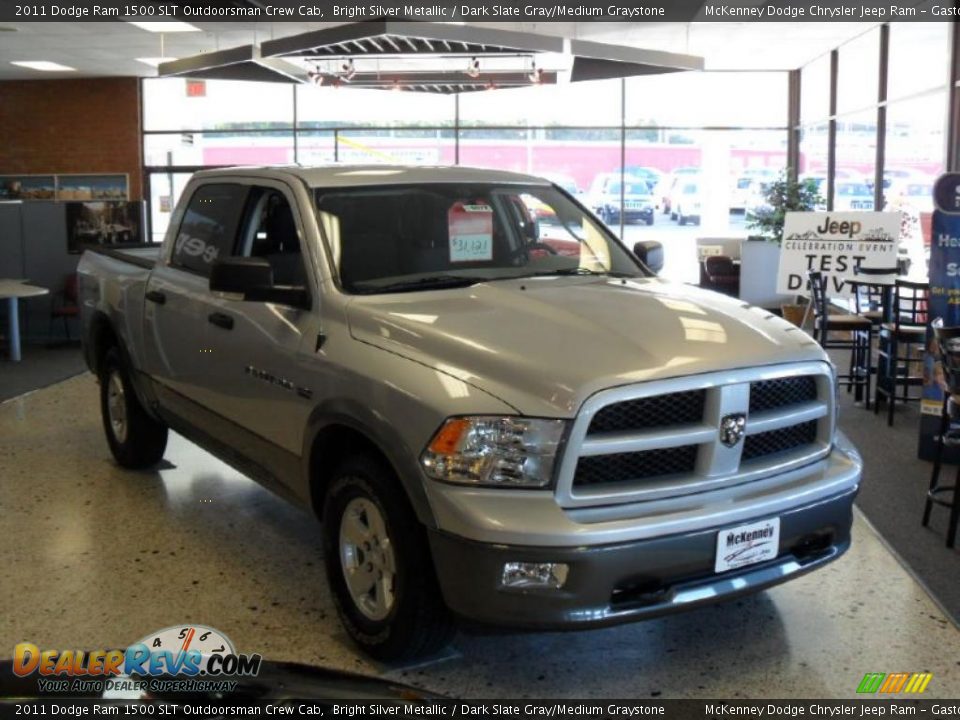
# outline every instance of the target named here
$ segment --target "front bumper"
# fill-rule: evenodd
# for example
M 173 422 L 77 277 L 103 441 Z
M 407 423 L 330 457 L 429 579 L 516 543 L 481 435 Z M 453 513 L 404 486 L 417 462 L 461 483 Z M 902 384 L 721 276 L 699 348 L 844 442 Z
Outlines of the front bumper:
M 461 616 L 491 624 L 545 629 L 613 624 L 682 610 L 757 591 L 807 573 L 839 557 L 849 548 L 853 504 L 862 474 L 862 458 L 841 432 L 837 433 L 831 454 L 816 463 L 723 490 L 620 506 L 562 509 L 551 493 L 479 490 L 432 483 L 427 486 L 439 527 L 430 531 L 430 545 L 446 605 Z M 778 516 L 781 522 L 779 556 L 768 562 L 718 575 L 714 571 L 717 535 L 723 529 Z M 555 562 L 569 565 L 568 579 L 560 590 L 503 588 L 502 571 L 505 562 Z
M 445 602 L 456 614 L 480 622 L 503 626 L 549 629 L 601 626 L 658 616 L 724 600 L 767 588 L 811 571 L 839 557 L 849 548 L 854 490 L 780 515 L 781 531 L 779 554 L 775 560 L 718 575 L 712 570 L 719 527 L 697 532 L 612 545 L 563 548 L 493 545 L 467 540 L 438 531 L 430 532 L 431 547 Z M 570 566 L 567 581 L 560 590 L 504 588 L 500 583 L 504 562 L 523 562 L 562 562 Z
M 653 207 L 640 209 L 627 209 L 624 213 L 624 221 L 628 223 L 637 222 L 646 222 L 652 219 L 654 215 Z M 612 222 L 619 222 L 620 218 L 620 211 L 619 207 L 607 208 L 606 215 Z

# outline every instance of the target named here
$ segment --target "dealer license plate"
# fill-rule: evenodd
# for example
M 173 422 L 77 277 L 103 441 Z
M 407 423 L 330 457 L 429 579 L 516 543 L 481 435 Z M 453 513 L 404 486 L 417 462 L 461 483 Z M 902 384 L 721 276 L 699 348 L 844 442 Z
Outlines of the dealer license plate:
M 775 558 L 779 552 L 780 518 L 773 518 L 722 530 L 718 533 L 715 561 L 715 572 L 720 573 L 767 561 Z

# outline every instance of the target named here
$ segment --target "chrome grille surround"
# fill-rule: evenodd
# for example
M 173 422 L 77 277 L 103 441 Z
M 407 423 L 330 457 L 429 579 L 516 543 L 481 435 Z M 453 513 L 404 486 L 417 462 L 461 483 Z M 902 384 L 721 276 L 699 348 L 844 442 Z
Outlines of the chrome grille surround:
M 560 506 L 570 508 L 631 503 L 706 492 L 770 477 L 821 459 L 829 453 L 835 428 L 835 381 L 831 366 L 825 362 L 812 361 L 732 370 L 653 381 L 601 391 L 585 401 L 572 425 L 557 476 L 556 497 Z M 612 405 L 656 396 L 697 390 L 706 391 L 703 418 L 697 422 L 619 432 L 591 433 L 589 429 L 597 413 Z M 697 445 L 696 461 L 692 472 L 624 481 L 575 483 L 579 458 L 632 453 Z M 749 412 L 751 383 L 796 378 L 811 376 L 816 383 L 816 399 L 753 413 Z M 776 432 L 812 422 L 816 424 L 812 440 L 786 450 L 748 459 L 741 458 L 748 438 L 762 434 L 776 438 Z M 746 413 L 746 437 L 731 448 L 721 444 L 719 428 L 722 417 Z M 812 439 L 808 431 L 804 439 Z

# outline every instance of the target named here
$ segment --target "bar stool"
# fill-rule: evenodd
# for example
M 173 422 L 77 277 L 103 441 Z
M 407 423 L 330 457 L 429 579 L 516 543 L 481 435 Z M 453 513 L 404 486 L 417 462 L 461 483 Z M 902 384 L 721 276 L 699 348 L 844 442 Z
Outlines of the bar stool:
M 895 405 L 898 400 L 905 403 L 921 400 L 919 396 L 910 396 L 910 388 L 922 386 L 922 353 L 913 354 L 916 346 L 923 347 L 926 335 L 928 284 L 897 278 L 893 289 L 892 308 L 888 320 L 880 325 L 878 353 L 878 374 L 876 386 L 874 411 L 877 411 L 880 398 L 882 394 L 887 402 L 888 426 L 892 426 Z M 911 367 L 921 368 L 921 372 L 911 375 Z M 902 387 L 902 394 L 897 393 Z
M 923 527 L 928 526 L 933 505 L 936 504 L 951 509 L 946 544 L 948 548 L 954 548 L 960 516 L 960 465 L 954 484 L 950 486 L 940 485 L 939 480 L 944 447 L 960 447 L 960 327 L 943 327 L 942 320 L 938 318 L 933 325 L 940 356 L 940 365 L 943 370 L 943 377 L 940 381 L 944 396 L 934 462 L 922 522 Z M 952 500 L 946 499 L 947 493 L 952 493 Z
M 854 270 L 855 279 L 847 281 L 853 287 L 856 312 L 859 316 L 870 319 L 876 329 L 885 321 L 883 309 L 889 305 L 889 295 L 899 273 L 899 268 L 871 268 L 857 266 Z
M 873 324 L 869 319 L 855 315 L 829 314 L 825 281 L 821 271 L 809 271 L 808 276 L 814 313 L 814 337 L 824 349 L 838 348 L 851 350 L 851 360 L 848 374 L 837 376 L 838 385 L 854 388 L 856 400 L 863 399 L 869 409 L 872 358 L 871 353 L 873 333 Z M 830 337 L 832 333 L 843 332 L 844 338 Z

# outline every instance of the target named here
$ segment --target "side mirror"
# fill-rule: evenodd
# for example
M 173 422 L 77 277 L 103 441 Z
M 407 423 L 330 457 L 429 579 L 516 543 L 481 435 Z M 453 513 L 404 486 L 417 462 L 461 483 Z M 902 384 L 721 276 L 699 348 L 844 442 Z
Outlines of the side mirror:
M 635 244 L 633 249 L 636 256 L 646 267 L 655 273 L 658 273 L 663 269 L 664 261 L 663 247 L 661 243 L 656 241 L 640 241 Z
M 266 259 L 257 257 L 229 257 L 214 263 L 209 280 L 209 288 L 211 292 L 240 295 L 244 301 L 267 302 L 303 308 L 309 308 L 309 295 L 304 287 L 274 286 L 272 267 Z

